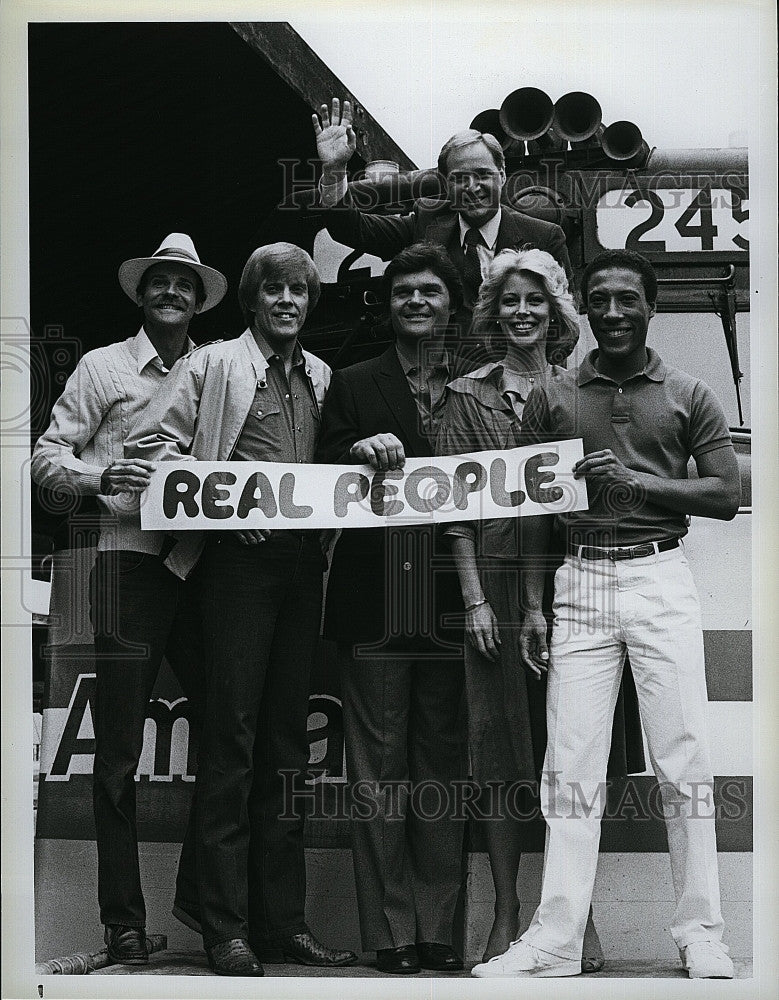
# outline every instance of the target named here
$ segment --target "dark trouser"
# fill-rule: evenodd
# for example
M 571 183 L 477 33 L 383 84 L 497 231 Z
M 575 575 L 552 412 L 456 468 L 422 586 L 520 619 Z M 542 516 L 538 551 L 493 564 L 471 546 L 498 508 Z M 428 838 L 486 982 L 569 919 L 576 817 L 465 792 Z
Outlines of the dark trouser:
M 370 950 L 398 947 L 418 942 L 451 944 L 454 912 L 461 883 L 463 822 L 452 819 L 455 798 L 450 782 L 463 777 L 463 736 L 460 716 L 463 681 L 462 660 L 425 659 L 424 654 L 384 654 L 380 657 L 355 657 L 352 645 L 339 644 L 339 651 L 348 773 L 353 795 L 352 845 L 363 948 Z M 420 789 L 428 783 L 427 793 L 406 800 L 400 786 Z
M 304 778 L 308 765 L 307 724 L 310 670 L 321 619 L 323 563 L 318 541 L 308 533 L 274 531 L 267 542 L 245 547 L 228 535 L 208 541 L 200 566 L 207 687 L 206 703 L 196 795 L 199 815 L 198 854 L 202 932 L 206 948 L 233 938 L 250 938 L 255 947 L 305 929 L 305 869 L 302 813 L 297 819 L 285 797 L 286 783 L 279 769 L 296 771 Z
M 94 719 L 96 747 L 93 774 L 93 797 L 98 857 L 98 896 L 102 923 L 144 927 L 146 916 L 139 871 L 136 819 L 136 785 L 134 777 L 140 759 L 147 708 L 163 656 L 167 658 L 191 706 L 191 739 L 198 728 L 203 687 L 202 662 L 198 609 L 193 584 L 183 582 L 165 567 L 160 557 L 133 551 L 99 551 L 90 579 L 91 619 L 94 633 L 96 672 L 96 701 Z M 195 820 L 192 812 L 182 847 L 176 897 L 186 901 L 197 900 L 194 844 Z

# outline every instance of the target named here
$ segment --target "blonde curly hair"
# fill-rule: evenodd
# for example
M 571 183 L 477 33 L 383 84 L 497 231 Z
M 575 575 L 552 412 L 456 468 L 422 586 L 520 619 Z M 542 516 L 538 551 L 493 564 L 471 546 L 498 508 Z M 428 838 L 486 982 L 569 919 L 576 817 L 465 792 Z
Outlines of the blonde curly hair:
M 561 364 L 572 352 L 579 338 L 578 313 L 568 286 L 568 281 L 564 269 L 548 252 L 533 248 L 519 250 L 505 249 L 496 254 L 489 266 L 481 287 L 473 315 L 470 338 L 485 342 L 491 352 L 497 353 L 505 341 L 498 321 L 499 303 L 506 282 L 512 275 L 526 273 L 539 281 L 550 303 L 552 316 L 546 347 L 547 360 L 553 364 Z

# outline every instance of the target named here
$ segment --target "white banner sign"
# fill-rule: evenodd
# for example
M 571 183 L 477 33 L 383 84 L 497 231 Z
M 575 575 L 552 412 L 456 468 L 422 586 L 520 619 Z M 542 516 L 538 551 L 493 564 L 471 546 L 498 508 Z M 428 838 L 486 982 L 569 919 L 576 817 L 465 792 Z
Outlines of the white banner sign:
M 588 507 L 585 482 L 572 477 L 572 467 L 583 454 L 579 439 L 521 448 L 453 456 L 407 460 L 403 469 L 379 473 L 365 465 L 310 465 L 279 463 L 181 461 L 160 463 L 142 500 L 141 515 L 143 529 L 186 530 L 253 528 L 319 528 L 379 527 L 394 523 L 408 524 L 470 520 L 582 510 Z

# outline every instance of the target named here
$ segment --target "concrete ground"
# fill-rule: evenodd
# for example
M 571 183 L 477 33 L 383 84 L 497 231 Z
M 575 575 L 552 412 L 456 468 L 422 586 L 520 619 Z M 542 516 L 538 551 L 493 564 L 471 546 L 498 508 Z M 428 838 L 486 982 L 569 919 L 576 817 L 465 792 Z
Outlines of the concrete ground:
M 121 966 L 112 966 L 96 971 L 90 975 L 130 975 L 135 974 L 154 975 L 201 976 L 212 975 L 203 952 L 166 951 L 152 955 L 148 966 L 139 967 Z M 290 964 L 265 966 L 266 977 L 314 977 L 375 978 L 397 980 L 402 978 L 377 972 L 373 964 L 373 955 L 363 955 L 359 964 L 349 968 L 332 970 L 306 967 Z M 602 972 L 588 975 L 586 980 L 608 978 L 670 978 L 687 979 L 686 975 L 678 963 L 659 962 L 615 960 L 608 962 Z M 754 973 L 752 959 L 734 959 L 737 979 L 750 979 Z M 467 978 L 470 974 L 470 966 L 461 973 L 438 978 Z M 414 976 L 404 976 L 403 979 L 417 979 L 432 978 L 432 973 L 423 972 Z

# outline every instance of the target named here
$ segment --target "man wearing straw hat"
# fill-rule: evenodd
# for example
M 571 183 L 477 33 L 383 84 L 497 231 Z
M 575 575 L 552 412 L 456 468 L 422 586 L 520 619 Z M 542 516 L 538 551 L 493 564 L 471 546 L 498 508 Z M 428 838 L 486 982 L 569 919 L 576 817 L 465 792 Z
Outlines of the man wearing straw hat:
M 141 753 L 147 708 L 163 655 L 167 656 L 197 718 L 201 685 L 198 679 L 200 656 L 194 606 L 185 584 L 163 565 L 163 533 L 141 531 L 137 497 L 147 486 L 154 465 L 147 460 L 124 458 L 124 440 L 136 416 L 144 410 L 176 361 L 194 347 L 187 330 L 194 315 L 212 309 L 224 296 L 228 282 L 220 272 L 202 264 L 188 234 L 171 233 L 151 256 L 124 261 L 119 270 L 119 285 L 142 310 L 144 320 L 136 336 L 90 351 L 81 360 L 54 407 L 50 426 L 36 444 L 31 465 L 32 478 L 43 487 L 98 497 L 101 516 L 97 559 L 90 578 L 90 610 L 95 643 L 96 699 L 94 710 L 95 749 L 93 794 L 98 860 L 98 897 L 109 957 L 113 962 L 136 965 L 148 962 L 145 928 L 146 915 L 138 861 L 135 776 Z M 183 845 L 177 887 L 177 903 L 192 904 L 197 898 L 193 840 L 188 831 Z

